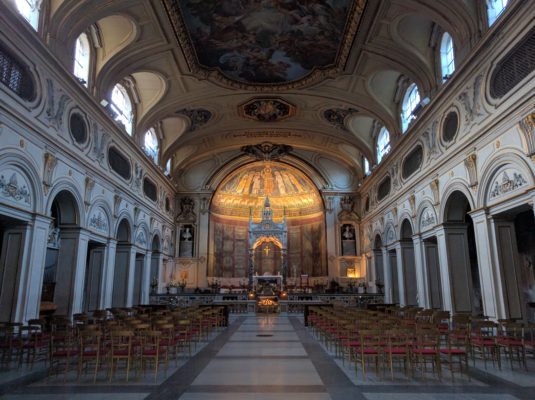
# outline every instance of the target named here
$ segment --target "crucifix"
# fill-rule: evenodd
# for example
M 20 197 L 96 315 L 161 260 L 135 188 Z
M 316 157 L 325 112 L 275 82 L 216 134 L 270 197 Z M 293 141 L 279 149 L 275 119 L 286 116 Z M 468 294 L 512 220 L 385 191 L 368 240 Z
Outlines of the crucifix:
M 269 246 L 266 244 L 264 247 L 263 251 L 265 252 L 266 257 L 269 256 L 270 250 Z

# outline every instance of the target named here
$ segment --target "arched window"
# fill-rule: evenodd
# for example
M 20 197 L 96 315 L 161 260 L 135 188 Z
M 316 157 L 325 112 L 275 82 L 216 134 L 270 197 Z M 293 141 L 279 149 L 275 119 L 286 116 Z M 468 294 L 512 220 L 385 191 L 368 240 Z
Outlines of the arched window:
M 388 154 L 391 149 L 390 142 L 390 135 L 388 131 L 383 127 L 379 133 L 377 141 L 377 160 L 379 164 L 383 158 L 386 154 Z
M 409 86 L 403 99 L 402 106 L 401 118 L 402 126 L 402 131 L 404 132 L 408 129 L 409 123 L 416 117 L 412 114 L 420 102 L 420 97 L 418 89 L 415 83 L 414 83 Z
M 164 175 L 169 176 L 171 175 L 171 170 L 172 164 L 171 159 L 172 158 L 168 159 L 165 165 Z
M 90 59 L 91 54 L 90 49 L 90 43 L 87 34 L 83 33 L 77 38 L 75 45 L 74 64 L 74 68 L 73 72 L 75 76 L 84 86 L 88 86 L 89 75 Z
M 371 171 L 370 169 L 370 165 L 368 159 L 365 157 L 363 157 L 363 163 L 364 175 L 366 176 L 370 175 Z
M 153 128 L 151 128 L 145 133 L 144 140 L 144 144 L 143 148 L 145 152 L 154 162 L 154 163 L 158 164 L 158 160 L 159 146 L 157 137 L 155 132 Z
M 116 84 L 112 91 L 111 100 L 111 105 L 112 109 L 116 115 L 114 117 L 115 120 L 123 125 L 126 131 L 130 135 L 132 135 L 133 115 L 132 108 L 132 104 L 130 99 L 125 88 L 120 84 Z
M 442 77 L 442 81 L 444 82 L 448 80 L 454 72 L 455 68 L 454 52 L 453 39 L 449 33 L 445 32 L 442 37 L 440 48 L 440 57 Z
M 487 6 L 488 21 L 488 25 L 490 26 L 494 23 L 504 10 L 507 6 L 508 0 L 486 0 Z
M 36 31 L 38 30 L 39 16 L 39 0 L 16 0 L 16 5 L 19 12 L 30 24 Z

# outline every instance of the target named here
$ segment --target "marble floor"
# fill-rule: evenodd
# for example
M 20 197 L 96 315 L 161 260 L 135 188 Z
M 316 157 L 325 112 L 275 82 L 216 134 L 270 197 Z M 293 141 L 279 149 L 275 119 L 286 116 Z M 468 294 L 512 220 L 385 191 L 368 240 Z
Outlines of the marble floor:
M 280 400 L 290 398 L 294 400 L 341 400 L 352 399 L 375 400 L 494 400 L 535 399 L 535 363 L 531 359 L 528 372 L 488 369 L 478 364 L 470 369 L 468 376 L 457 377 L 451 382 L 446 370 L 441 381 L 431 375 L 409 380 L 400 372 L 393 377 L 379 377 L 369 372 L 365 380 L 361 373 L 356 374 L 354 368 L 338 359 L 313 336 L 311 331 L 304 327 L 302 318 L 294 316 L 260 315 L 234 318 L 230 326 L 197 350 L 193 357 L 183 360 L 156 380 L 140 377 L 127 384 L 120 381 L 109 384 L 103 379 L 94 384 L 69 379 L 65 384 L 58 380 L 47 380 L 45 368 L 37 366 L 30 370 L 21 369 L 9 372 L 0 372 L 0 399 L 15 400 L 33 399 L 38 400 L 60 400 L 64 399 L 87 400 L 127 399 L 234 400 Z

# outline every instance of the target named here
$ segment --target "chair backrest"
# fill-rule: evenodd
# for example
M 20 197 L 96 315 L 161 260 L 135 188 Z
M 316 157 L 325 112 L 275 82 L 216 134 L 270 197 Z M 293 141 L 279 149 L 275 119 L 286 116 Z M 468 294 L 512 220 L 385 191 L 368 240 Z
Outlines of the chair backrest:
M 128 357 L 132 354 L 132 338 L 134 337 L 134 333 L 130 330 L 112 330 L 110 333 L 110 340 L 113 357 L 121 356 Z

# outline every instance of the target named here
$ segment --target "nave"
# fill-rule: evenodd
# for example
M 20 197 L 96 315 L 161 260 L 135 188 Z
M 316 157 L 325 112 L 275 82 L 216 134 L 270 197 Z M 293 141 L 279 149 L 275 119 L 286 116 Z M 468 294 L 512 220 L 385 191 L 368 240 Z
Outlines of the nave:
M 319 319 L 309 319 L 311 327 L 305 327 L 303 315 L 260 314 L 256 315 L 230 314 L 229 327 L 213 329 L 203 341 L 195 345 L 191 357 L 179 356 L 177 368 L 172 360 L 165 376 L 161 370 L 155 383 L 150 372 L 145 376 L 136 372 L 127 384 L 120 372 L 110 384 L 105 375 L 99 375 L 96 384 L 92 384 L 92 376 L 85 374 L 78 382 L 75 374 L 48 378 L 45 367 L 37 363 L 32 370 L 24 366 L 13 372 L 0 374 L 0 398 L 8 400 L 17 399 L 56 400 L 63 399 L 98 400 L 113 399 L 179 399 L 184 400 L 227 399 L 285 399 L 290 395 L 294 400 L 363 399 L 367 400 L 424 399 L 499 400 L 532 399 L 535 382 L 533 375 L 535 364 L 532 354 L 527 355 L 528 372 L 513 364 L 514 374 L 506 359 L 502 360 L 501 370 L 489 360 L 485 367 L 480 359 L 474 365 L 470 358 L 468 371 L 451 378 L 448 367 L 443 365 L 441 379 L 433 370 L 419 371 L 410 377 L 405 376 L 402 365 L 394 365 L 394 374 L 391 378 L 387 365 L 380 364 L 379 374 L 375 374 L 373 361 L 368 365 L 365 378 L 359 365 L 355 374 L 355 364 L 343 359 L 324 336 L 317 324 Z

